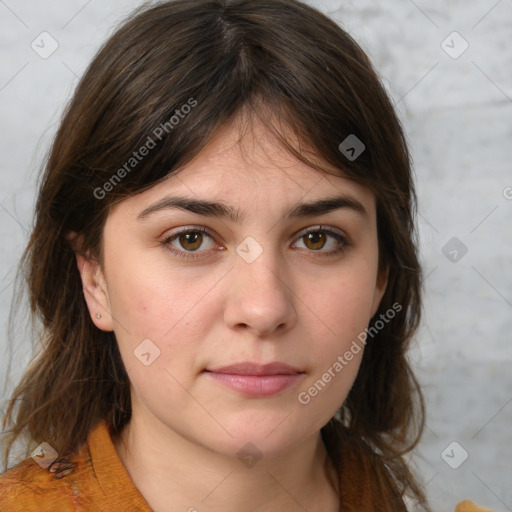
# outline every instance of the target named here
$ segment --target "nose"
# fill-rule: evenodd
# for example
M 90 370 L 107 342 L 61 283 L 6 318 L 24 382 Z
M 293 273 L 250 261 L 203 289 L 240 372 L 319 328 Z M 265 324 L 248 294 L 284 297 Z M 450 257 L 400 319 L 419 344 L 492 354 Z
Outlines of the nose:
M 229 283 L 228 295 L 225 310 L 225 321 L 230 328 L 237 330 L 243 329 L 252 331 L 259 336 L 268 336 L 278 330 L 281 335 L 291 329 L 296 324 L 297 318 L 294 302 L 296 295 L 283 270 L 282 262 L 269 250 L 264 250 L 255 260 L 250 263 L 238 255 L 234 259 L 234 267 L 228 275 Z

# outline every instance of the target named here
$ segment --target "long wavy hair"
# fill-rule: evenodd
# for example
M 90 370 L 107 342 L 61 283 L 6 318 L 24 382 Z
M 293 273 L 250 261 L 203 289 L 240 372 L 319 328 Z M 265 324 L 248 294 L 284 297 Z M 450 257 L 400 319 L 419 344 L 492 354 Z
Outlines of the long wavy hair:
M 74 252 L 66 237 L 71 231 L 83 235 L 83 250 L 102 260 L 102 231 L 111 206 L 162 181 L 197 155 L 225 124 L 244 110 L 265 124 L 292 155 L 321 172 L 334 174 L 289 141 L 282 126 L 290 127 L 304 146 L 347 177 L 370 188 L 376 196 L 380 268 L 389 270 L 387 289 L 372 323 L 397 302 L 404 308 L 367 343 L 356 380 L 339 413 L 322 428 L 321 434 L 337 467 L 344 438 L 356 439 L 374 455 L 393 479 L 388 483 L 429 509 L 419 481 L 404 458 L 417 444 L 424 428 L 424 403 L 421 390 L 407 359 L 407 351 L 421 316 L 421 271 L 418 260 L 415 221 L 417 203 L 407 143 L 397 115 L 377 73 L 361 48 L 337 23 L 310 6 L 295 0 L 177 0 L 156 3 L 136 10 L 101 47 L 81 79 L 67 107 L 45 162 L 38 191 L 33 228 L 19 267 L 17 282 L 27 290 L 31 314 L 40 325 L 37 337 L 41 345 L 8 402 L 3 421 L 6 467 L 14 441 L 23 433 L 27 439 L 26 456 L 41 441 L 48 441 L 61 454 L 74 454 L 98 420 L 105 418 L 112 433 L 118 434 L 131 418 L 130 385 L 113 332 L 104 332 L 93 326 L 85 300 Z M 365 144 L 365 149 L 355 160 L 338 147 L 351 134 Z M 150 138 L 157 146 L 124 173 L 120 170 Z M 171 119 L 179 115 L 179 126 Z

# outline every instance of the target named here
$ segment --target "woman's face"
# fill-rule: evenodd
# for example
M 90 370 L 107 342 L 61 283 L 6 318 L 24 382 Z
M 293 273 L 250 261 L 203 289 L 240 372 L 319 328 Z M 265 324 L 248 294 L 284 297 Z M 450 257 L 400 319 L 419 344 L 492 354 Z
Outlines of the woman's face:
M 131 384 L 133 413 L 167 428 L 194 443 L 232 456 L 250 441 L 264 455 L 276 455 L 313 436 L 329 421 L 345 400 L 359 369 L 364 346 L 358 339 L 376 311 L 386 286 L 385 277 L 379 278 L 375 199 L 368 189 L 342 177 L 319 174 L 284 151 L 259 124 L 236 145 L 240 133 L 233 125 L 227 128 L 182 171 L 141 194 L 121 201 L 110 213 L 104 229 L 104 259 L 102 268 L 82 262 L 82 276 L 88 273 L 92 283 L 85 292 L 93 322 L 101 329 L 114 331 Z M 262 367 L 237 368 L 217 373 L 211 371 L 242 363 L 264 364 L 283 363 L 291 368 L 266 367 L 273 376 L 255 376 Z M 192 202 L 222 203 L 223 207 L 204 207 L 194 212 L 171 206 L 177 196 Z M 330 212 L 319 201 L 335 198 L 340 200 Z M 315 207 L 299 206 L 316 203 Z

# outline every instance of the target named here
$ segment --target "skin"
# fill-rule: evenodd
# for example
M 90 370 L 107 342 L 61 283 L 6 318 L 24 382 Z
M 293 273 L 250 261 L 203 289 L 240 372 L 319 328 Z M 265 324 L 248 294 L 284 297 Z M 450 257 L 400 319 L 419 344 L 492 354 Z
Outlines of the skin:
M 223 510 L 227 512 L 314 511 L 336 511 L 340 508 L 335 474 L 319 432 L 342 405 L 356 377 L 363 353 L 362 349 L 306 406 L 298 401 L 298 394 L 309 389 L 349 348 L 377 310 L 387 283 L 387 276 L 378 273 L 378 250 L 375 198 L 370 190 L 344 177 L 321 174 L 289 155 L 256 121 L 242 139 L 235 123 L 223 128 L 212 142 L 184 169 L 142 193 L 119 202 L 110 212 L 104 230 L 103 264 L 76 254 L 92 322 L 101 330 L 114 331 L 131 384 L 132 418 L 114 444 L 135 485 L 155 512 Z M 217 384 L 204 370 L 242 361 L 285 362 L 305 372 L 296 384 L 271 397 L 251 398 Z M 161 210 L 139 220 L 138 213 L 167 195 L 223 201 L 245 214 L 244 222 L 208 217 L 176 209 Z M 365 207 L 366 217 L 348 207 L 302 219 L 283 220 L 285 212 L 294 205 L 338 194 L 350 195 Z M 324 240 L 308 241 L 303 230 L 318 234 L 319 224 L 345 236 L 348 242 L 343 251 L 331 257 L 324 254 L 343 245 L 329 233 Z M 178 237 L 166 244 L 161 242 L 181 227 L 206 227 L 210 233 L 197 242 Z M 133 353 L 144 339 L 150 339 L 161 353 L 149 366 L 144 365 Z M 237 253 L 236 248 L 250 235 L 264 251 L 250 264 Z M 252 467 L 245 467 L 236 453 L 249 442 L 256 446 L 262 458 Z M 169 252 L 168 245 L 183 253 L 200 255 L 189 261 Z

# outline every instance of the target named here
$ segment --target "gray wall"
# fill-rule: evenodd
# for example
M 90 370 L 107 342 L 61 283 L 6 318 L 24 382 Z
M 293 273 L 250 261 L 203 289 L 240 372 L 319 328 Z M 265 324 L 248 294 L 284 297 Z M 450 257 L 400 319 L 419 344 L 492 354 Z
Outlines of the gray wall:
M 512 231 L 509 224 L 512 218 L 512 55 L 510 37 L 512 30 L 512 0 L 444 1 L 387 0 L 382 2 L 330 0 L 309 1 L 334 18 L 357 39 L 375 63 L 397 107 L 407 133 L 413 153 L 420 204 L 421 255 L 425 273 L 425 318 L 411 355 L 427 397 L 428 415 L 426 433 L 413 458 L 426 482 L 426 490 L 435 511 L 452 511 L 456 502 L 466 498 L 497 510 L 512 510 L 512 326 Z M 28 360 L 31 348 L 26 335 L 19 334 L 15 340 L 8 340 L 5 329 L 14 286 L 15 267 L 27 237 L 34 201 L 34 191 L 39 169 L 65 103 L 92 56 L 118 21 L 140 2 L 132 0 L 118 0 L 108 3 L 97 0 L 39 0 L 0 1 L 0 117 L 2 121 L 0 144 L 0 322 L 5 331 L 0 341 L 1 356 L 0 381 L 4 383 L 9 341 L 14 348 L 11 386 Z M 38 36 L 46 30 L 59 46 L 47 59 L 37 54 L 51 51 L 54 42 L 47 36 Z M 1 390 L 3 402 L 11 389 Z

